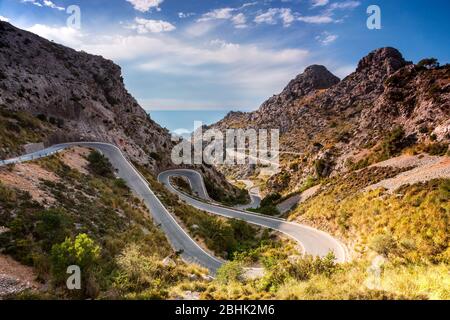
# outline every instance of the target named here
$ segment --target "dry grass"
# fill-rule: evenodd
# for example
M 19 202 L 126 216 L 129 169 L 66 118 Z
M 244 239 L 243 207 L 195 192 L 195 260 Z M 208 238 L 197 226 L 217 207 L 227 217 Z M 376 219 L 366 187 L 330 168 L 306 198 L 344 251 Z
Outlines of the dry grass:
M 55 200 L 51 195 L 40 187 L 40 186 L 43 181 L 58 182 L 59 180 L 58 176 L 51 172 L 34 163 L 24 163 L 22 164 L 17 164 L 9 169 L 3 168 L 0 169 L 0 182 L 7 186 L 7 187 L 14 188 L 28 192 L 34 200 L 42 204 L 53 204 Z

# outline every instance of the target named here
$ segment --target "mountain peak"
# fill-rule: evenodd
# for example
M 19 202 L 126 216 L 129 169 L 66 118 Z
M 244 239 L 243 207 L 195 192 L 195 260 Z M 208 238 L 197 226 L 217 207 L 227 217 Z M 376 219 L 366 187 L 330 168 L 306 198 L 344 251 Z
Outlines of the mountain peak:
M 319 65 L 312 65 L 307 67 L 304 72 L 291 81 L 283 91 L 281 95 L 286 97 L 290 97 L 297 98 L 308 94 L 315 90 L 326 89 L 340 82 L 340 79 L 331 73 L 325 66 Z
M 318 74 L 326 72 L 330 73 L 326 67 L 322 65 L 318 65 L 314 64 L 309 66 L 305 69 L 304 74 Z
M 404 66 L 408 64 L 404 59 L 401 53 L 397 49 L 390 47 L 384 47 L 373 51 L 359 61 L 358 65 L 357 72 L 362 72 L 366 70 L 374 69 L 381 69 L 385 71 L 389 75 L 393 73 Z

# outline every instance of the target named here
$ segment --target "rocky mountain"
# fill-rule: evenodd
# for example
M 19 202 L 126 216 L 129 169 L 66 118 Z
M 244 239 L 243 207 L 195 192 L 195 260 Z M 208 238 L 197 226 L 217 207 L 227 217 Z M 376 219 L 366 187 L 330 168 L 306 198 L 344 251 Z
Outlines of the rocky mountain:
M 166 164 L 168 160 L 163 157 L 169 152 L 171 145 L 169 132 L 154 122 L 127 91 L 124 85 L 120 67 L 106 59 L 70 49 L 19 29 L 5 22 L 0 22 L 0 104 L 3 109 L 26 112 L 55 124 L 55 128 L 46 137 L 46 145 L 54 142 L 72 140 L 93 140 L 113 143 L 121 147 L 133 160 L 142 164 L 148 164 L 155 169 Z M 161 157 L 164 162 L 156 164 Z
M 170 156 L 173 144 L 169 131 L 156 124 L 125 88 L 120 67 L 111 61 L 99 56 L 73 50 L 17 28 L 8 23 L 0 21 L 0 158 L 11 157 L 25 152 L 24 144 L 40 142 L 47 146 L 58 142 L 77 141 L 101 141 L 117 145 L 137 164 L 144 165 L 154 173 L 173 166 Z M 216 193 L 221 189 L 225 189 L 225 195 L 242 196 L 242 192 L 228 184 L 223 176 L 210 166 L 200 168 Z
M 227 128 L 264 128 L 281 129 L 280 145 L 282 153 L 282 172 L 269 180 L 269 189 L 286 192 L 300 188 L 307 178 L 328 176 L 383 160 L 406 148 L 427 149 L 444 150 L 450 139 L 450 69 L 448 65 L 440 67 L 433 61 L 424 61 L 418 65 L 405 61 L 401 53 L 393 48 L 382 48 L 372 52 L 360 61 L 355 72 L 340 81 L 322 66 L 311 66 L 289 84 L 282 93 L 267 100 L 257 111 L 248 113 L 231 113 L 213 126 L 223 130 Z M 239 174 L 248 170 L 234 170 Z M 396 146 L 389 149 L 389 143 Z M 230 167 L 223 170 L 230 171 Z
M 316 90 L 327 89 L 336 84 L 339 83 L 340 79 L 327 70 L 324 66 L 317 65 L 313 65 L 305 69 L 304 73 L 299 75 L 289 83 L 285 89 L 278 95 L 274 96 L 268 100 L 261 106 L 260 111 L 263 113 L 275 113 L 282 111 L 283 107 L 294 101 L 306 96 Z

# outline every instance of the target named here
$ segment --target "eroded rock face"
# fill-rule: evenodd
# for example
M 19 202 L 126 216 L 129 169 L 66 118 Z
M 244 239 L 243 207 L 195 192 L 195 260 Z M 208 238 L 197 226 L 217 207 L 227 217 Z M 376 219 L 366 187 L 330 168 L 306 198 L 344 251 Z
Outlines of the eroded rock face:
M 173 144 L 170 133 L 156 124 L 125 88 L 120 67 L 109 60 L 65 47 L 19 29 L 8 23 L 0 21 L 0 108 L 13 111 L 24 111 L 51 123 L 52 131 L 43 133 L 46 145 L 69 141 L 99 141 L 111 143 L 120 147 L 132 161 L 145 165 L 154 173 L 174 166 L 170 158 Z M 228 183 L 223 175 L 217 172 L 214 168 L 201 167 L 205 175 L 217 188 L 224 188 L 225 192 L 235 196 L 240 191 Z
M 430 69 L 419 67 L 405 60 L 400 52 L 393 48 L 381 48 L 370 53 L 359 62 L 356 71 L 340 81 L 329 73 L 324 67 L 312 66 L 308 68 L 285 88 L 282 93 L 267 100 L 257 111 L 249 113 L 230 113 L 224 119 L 212 126 L 223 130 L 229 128 L 256 128 L 281 129 L 281 151 L 294 152 L 303 156 L 285 156 L 282 176 L 275 176 L 269 183 L 269 189 L 286 184 L 281 182 L 290 180 L 287 188 L 295 189 L 306 176 L 316 174 L 314 164 L 323 159 L 325 152 L 330 175 L 347 170 L 345 164 L 350 157 L 358 158 L 368 152 L 367 146 L 373 146 L 380 142 L 387 133 L 397 126 L 401 126 L 405 130 L 405 135 L 420 143 L 429 141 L 430 135 L 434 135 L 437 140 L 445 143 L 449 141 L 450 121 L 450 68 L 446 66 L 440 68 Z M 247 172 L 240 169 L 235 172 Z
M 112 62 L 101 57 L 73 50 L 14 27 L 6 22 L 0 22 L 0 106 L 9 110 L 28 112 L 36 116 L 44 116 L 59 127 L 52 135 L 47 137 L 47 143 L 71 140 L 93 140 L 113 143 L 121 147 L 133 161 L 149 165 L 154 169 L 165 165 L 171 144 L 169 133 L 153 121 L 128 92 L 124 85 L 120 67 Z M 151 153 L 161 154 L 160 164 L 151 157 Z
M 356 72 L 361 73 L 366 73 L 379 72 L 383 73 L 387 76 L 391 75 L 399 69 L 408 64 L 412 64 L 405 61 L 402 55 L 397 49 L 389 47 L 384 47 L 376 50 L 370 53 L 365 57 L 361 59 L 358 65 Z
M 340 79 L 327 70 L 326 67 L 318 65 L 312 65 L 305 69 L 304 73 L 299 75 L 289 83 L 285 89 L 278 95 L 271 98 L 261 106 L 260 110 L 261 114 L 273 112 L 282 111 L 283 106 L 297 99 L 304 97 L 317 90 L 323 89 L 327 89 L 340 82 Z

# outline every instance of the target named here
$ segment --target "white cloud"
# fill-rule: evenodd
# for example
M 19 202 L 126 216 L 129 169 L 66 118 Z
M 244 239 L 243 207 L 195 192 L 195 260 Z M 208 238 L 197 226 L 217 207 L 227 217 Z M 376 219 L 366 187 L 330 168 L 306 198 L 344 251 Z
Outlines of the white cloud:
M 169 59 L 175 62 L 179 65 L 188 66 L 197 66 L 214 64 L 223 65 L 243 64 L 252 65 L 261 65 L 272 66 L 280 64 L 294 63 L 306 57 L 308 53 L 307 51 L 298 49 L 292 49 L 272 50 L 249 44 L 239 44 L 227 42 L 219 39 L 211 41 L 208 45 L 196 46 L 174 39 L 165 39 L 148 38 L 140 40 L 147 41 L 147 46 L 141 42 L 143 52 L 149 50 L 152 44 L 158 43 L 158 48 L 153 48 L 147 53 L 142 52 L 143 55 L 154 54 L 163 59 Z M 156 64 L 143 64 L 143 68 L 150 66 L 154 68 Z M 139 39 L 127 39 L 134 42 Z
M 246 26 L 247 18 L 243 13 L 239 13 L 235 14 L 235 12 L 249 6 L 254 5 L 254 3 L 248 3 L 238 8 L 222 8 L 213 10 L 206 13 L 201 16 L 196 22 L 201 23 L 217 20 L 230 20 L 236 28 L 240 29 L 248 27 Z
M 326 6 L 329 2 L 329 0 L 312 0 L 312 7 L 317 7 Z
M 361 4 L 359 1 L 349 0 L 347 1 L 335 2 L 329 5 L 322 13 L 318 15 L 308 16 L 299 16 L 297 19 L 302 22 L 314 24 L 319 24 L 338 23 L 343 22 L 343 19 L 337 19 L 333 18 L 334 14 L 336 10 L 340 10 L 353 9 L 357 7 Z M 325 0 L 313 0 L 313 7 L 322 6 L 328 5 L 329 1 Z
M 317 24 L 326 24 L 334 22 L 334 20 L 331 16 L 327 15 L 317 15 L 315 16 L 302 16 L 297 18 L 298 20 L 306 23 Z
M 254 2 L 245 3 L 238 9 L 243 9 L 248 7 L 257 5 L 259 3 L 256 1 Z
M 276 16 L 278 13 L 278 9 L 274 8 L 270 8 L 264 13 L 257 15 L 254 20 L 257 24 L 265 23 L 268 24 L 276 24 Z
M 0 21 L 8 22 L 11 20 L 8 18 L 0 15 Z
M 182 12 L 178 12 L 178 17 L 181 19 L 188 18 L 195 15 L 195 13 L 191 12 L 186 12 L 188 13 Z
M 47 39 L 55 42 L 60 43 L 73 48 L 79 48 L 83 43 L 84 39 L 84 35 L 77 29 L 64 26 L 65 27 L 53 27 L 41 24 L 37 24 L 31 27 L 25 29 Z
M 22 0 L 23 3 L 30 3 L 39 7 L 43 7 L 43 5 L 37 1 L 35 0 Z
M 55 9 L 61 11 L 65 11 L 65 8 L 60 6 L 57 6 L 56 4 L 49 0 L 44 0 L 43 2 L 44 6 L 51 7 L 49 8 Z
M 216 9 L 212 11 L 206 13 L 202 15 L 202 16 L 198 21 L 200 22 L 214 20 L 224 20 L 231 19 L 233 16 L 233 12 L 237 9 L 231 8 L 219 8 L 221 9 Z
M 295 19 L 291 9 L 287 8 L 270 8 L 264 13 L 262 13 L 256 16 L 254 20 L 255 23 L 260 24 L 264 23 L 269 24 L 273 24 L 271 25 L 277 24 L 278 20 L 282 20 L 283 25 L 288 28 Z
M 231 20 L 237 29 L 238 28 L 246 28 L 247 26 L 246 24 L 247 20 L 246 16 L 242 13 L 240 13 L 231 18 Z
M 135 23 L 129 27 L 136 30 L 139 34 L 154 33 L 170 32 L 176 29 L 176 27 L 169 22 L 160 20 L 150 20 L 142 18 L 135 18 Z
M 204 22 L 200 22 L 194 23 L 187 27 L 184 31 L 187 36 L 192 37 L 200 37 L 205 35 L 212 31 L 216 26 L 215 24 L 210 21 L 206 21 Z
M 323 45 L 328 45 L 334 42 L 338 39 L 338 35 L 332 34 L 328 32 L 323 32 L 321 35 L 317 36 L 316 35 L 316 40 L 320 42 Z
M 147 12 L 153 8 L 156 8 L 157 11 L 161 10 L 159 6 L 165 1 L 163 0 L 125 0 L 128 2 L 132 4 L 135 9 L 141 12 Z
M 97 36 L 82 33 L 76 29 L 64 26 L 60 27 L 55 27 L 39 24 L 25 29 L 53 41 L 95 54 L 99 54 L 113 60 L 130 60 L 142 58 L 149 60 L 172 60 L 175 65 L 194 66 L 216 64 L 222 65 L 239 64 L 274 66 L 294 64 L 305 59 L 309 55 L 308 51 L 300 49 L 274 49 L 254 44 L 240 44 L 229 42 L 219 39 L 213 40 L 206 44 L 202 41 L 199 45 L 189 41 L 184 41 L 168 35 L 161 37 L 150 32 L 146 34 L 134 35 L 119 35 Z M 152 20 L 141 19 L 147 22 Z
M 21 0 L 21 2 L 26 3 L 30 3 L 36 6 L 41 7 L 47 7 L 61 11 L 65 11 L 65 8 L 61 6 L 59 6 L 52 1 L 50 0 L 44 0 L 41 2 L 40 2 L 36 0 Z
M 137 66 L 143 71 L 179 76 L 195 77 L 198 81 L 203 80 L 208 83 L 216 83 L 220 85 L 235 86 L 241 89 L 264 92 L 276 92 L 302 68 L 306 65 L 306 60 L 309 56 L 309 51 L 298 49 L 283 49 L 277 50 L 252 44 L 239 44 L 226 42 L 222 40 L 214 40 L 207 44 L 194 44 L 166 36 L 164 38 L 148 35 L 138 35 L 134 36 L 114 36 L 102 39 L 91 39 L 90 43 L 84 44 L 80 49 L 95 54 L 99 54 L 113 60 L 146 60 Z
M 202 15 L 197 21 L 200 22 L 215 20 L 225 20 L 242 19 L 241 13 L 236 15 L 233 14 L 237 11 L 240 11 L 248 7 L 254 6 L 258 4 L 258 2 L 247 2 L 249 3 L 245 3 L 239 7 L 235 8 L 228 7 L 215 9 L 208 12 Z M 240 16 L 237 19 L 236 16 Z
M 345 9 L 353 9 L 359 6 L 360 6 L 361 3 L 358 1 L 349 0 L 349 1 L 336 2 L 331 4 L 329 8 L 330 10 Z
M 291 9 L 282 8 L 281 10 L 280 8 L 280 16 L 283 22 L 283 25 L 286 27 L 290 26 L 291 24 L 294 20 L 294 15 L 293 17 Z
M 197 42 L 190 39 L 180 39 L 169 34 L 161 35 L 150 32 L 146 34 L 122 35 L 115 33 L 104 36 L 96 34 L 83 34 L 77 30 L 65 27 L 54 27 L 42 25 L 35 25 L 27 29 L 30 31 L 78 50 L 82 50 L 92 54 L 97 54 L 132 68 L 136 68 L 140 73 L 153 76 L 164 73 L 168 78 L 172 77 L 186 79 L 195 83 L 194 87 L 200 90 L 204 85 L 216 87 L 220 90 L 229 90 L 239 97 L 247 97 L 233 103 L 235 98 L 231 97 L 226 100 L 226 105 L 219 101 L 214 101 L 212 108 L 239 106 L 256 107 L 256 101 L 249 103 L 248 97 L 264 97 L 280 91 L 286 83 L 307 66 L 310 54 L 307 50 L 297 49 L 284 49 L 274 48 L 272 43 L 261 44 L 243 43 L 233 43 L 219 39 L 206 43 L 202 40 Z M 179 99 L 180 105 L 183 100 L 188 103 L 196 104 L 183 98 L 183 92 L 173 99 Z M 155 106 L 165 107 L 171 103 L 161 103 Z

